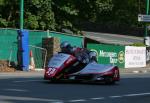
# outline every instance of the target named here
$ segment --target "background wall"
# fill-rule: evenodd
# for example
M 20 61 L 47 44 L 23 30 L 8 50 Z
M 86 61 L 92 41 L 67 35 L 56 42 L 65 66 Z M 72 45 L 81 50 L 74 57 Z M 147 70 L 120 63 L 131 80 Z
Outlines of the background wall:
M 41 61 L 40 61 L 42 57 L 41 52 L 42 54 L 42 50 L 40 48 L 43 48 L 42 47 L 42 38 L 49 37 L 56 37 L 60 39 L 60 42 L 67 41 L 72 45 L 74 46 L 78 46 L 81 47 L 82 45 L 83 37 L 81 36 L 75 36 L 63 33 L 48 31 L 33 31 L 29 30 L 29 44 L 30 50 L 32 50 L 34 58 L 34 59 L 38 59 L 37 62 L 37 66 L 40 68 L 42 64 L 39 62 L 43 62 Z M 10 60 L 16 62 L 17 62 L 17 51 L 18 47 L 17 34 L 18 36 L 17 30 L 19 29 L 9 29 L 5 28 L 7 29 L 0 29 L 0 60 Z M 41 47 L 39 48 L 37 47 Z

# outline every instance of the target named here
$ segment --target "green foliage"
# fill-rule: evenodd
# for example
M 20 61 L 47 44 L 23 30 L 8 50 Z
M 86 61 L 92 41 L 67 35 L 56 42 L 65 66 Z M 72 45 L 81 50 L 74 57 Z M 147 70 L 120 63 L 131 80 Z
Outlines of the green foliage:
M 0 0 L 0 5 L 4 5 L 4 0 Z
M 107 11 L 111 11 L 113 7 L 112 0 L 96 0 L 95 3 L 96 8 L 98 11 L 98 12 L 102 13 L 100 12 Z
M 34 15 L 30 14 L 26 20 L 25 18 L 25 23 L 27 27 L 27 28 L 36 29 L 39 27 L 38 22 L 38 17 Z
M 26 6 L 25 11 L 26 11 L 25 14 L 25 19 L 26 23 L 25 28 L 32 29 L 38 29 L 47 30 L 47 29 L 51 30 L 55 30 L 55 24 L 56 26 L 55 22 L 54 13 L 52 10 L 52 6 L 51 8 L 52 2 L 51 0 L 27 0 L 25 3 Z
M 137 21 L 137 17 L 138 13 L 145 14 L 145 6 L 146 0 L 94 0 L 24 0 L 24 28 L 30 29 L 55 30 L 61 31 L 63 28 L 72 30 L 73 31 L 78 34 L 79 33 L 80 35 L 80 31 L 82 31 L 80 27 L 80 23 L 85 21 L 99 24 L 114 25 L 117 27 L 124 26 L 137 27 L 143 25 Z M 20 3 L 20 0 L 0 0 L 0 15 L 1 13 L 0 20 L 0 27 L 6 27 L 19 28 L 19 15 L 20 11 L 19 7 Z
M 135 46 L 142 47 L 140 46 L 144 47 L 147 46 L 143 43 L 139 42 L 135 43 L 134 43 L 129 46 Z
M 14 28 L 17 23 L 16 23 L 18 19 L 19 16 L 18 15 L 19 8 L 18 5 L 18 3 L 19 5 L 18 0 L 0 0 L 0 27 L 13 27 Z
M 8 23 L 5 19 L 1 18 L 0 19 L 0 27 L 7 27 L 8 25 Z

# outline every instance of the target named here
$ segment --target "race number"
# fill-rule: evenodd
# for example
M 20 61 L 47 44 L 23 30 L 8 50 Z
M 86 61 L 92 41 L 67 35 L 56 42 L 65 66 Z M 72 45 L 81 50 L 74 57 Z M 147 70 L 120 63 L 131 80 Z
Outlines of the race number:
M 54 68 L 49 68 L 47 72 L 45 72 L 49 75 L 53 74 L 54 73 L 56 69 Z

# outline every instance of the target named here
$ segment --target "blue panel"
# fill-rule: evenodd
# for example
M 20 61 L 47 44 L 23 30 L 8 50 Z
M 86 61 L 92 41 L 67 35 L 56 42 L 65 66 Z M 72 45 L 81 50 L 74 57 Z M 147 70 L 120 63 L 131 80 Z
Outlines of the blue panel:
M 24 71 L 28 71 L 29 67 L 29 45 L 28 47 L 29 43 L 29 38 L 28 40 L 29 36 L 29 32 L 26 30 L 22 30 L 22 44 L 23 54 L 22 52 L 23 60 L 23 69 Z
M 20 39 L 18 40 L 20 41 L 19 44 L 20 45 L 19 48 L 19 58 L 22 58 L 18 60 L 22 60 L 20 62 L 21 67 L 23 70 L 24 71 L 28 71 L 29 69 L 29 45 L 28 47 L 29 43 L 29 34 L 28 30 L 19 30 L 18 34 Z

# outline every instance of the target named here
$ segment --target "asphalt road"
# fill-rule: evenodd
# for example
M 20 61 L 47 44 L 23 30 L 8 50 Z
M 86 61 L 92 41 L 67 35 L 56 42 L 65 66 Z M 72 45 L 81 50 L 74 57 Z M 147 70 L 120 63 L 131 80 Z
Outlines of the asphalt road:
M 48 81 L 43 80 L 43 74 L 41 73 L 36 73 L 38 74 L 32 73 L 28 73 L 22 74 L 18 73 L 14 74 L 8 73 L 0 73 L 0 103 L 149 103 L 150 99 L 150 75 L 149 73 L 145 74 L 121 74 L 121 81 L 117 83 L 114 85 L 109 85 L 90 83 L 75 83 L 67 82 L 55 83 L 51 83 Z
M 121 34 L 123 35 L 112 34 L 106 33 L 102 33 L 90 32 L 86 32 L 86 36 L 89 36 L 100 41 L 104 41 L 109 42 L 120 44 L 127 44 L 138 43 L 136 42 L 141 43 L 145 42 L 144 41 L 144 38 L 142 37 L 128 36 Z

